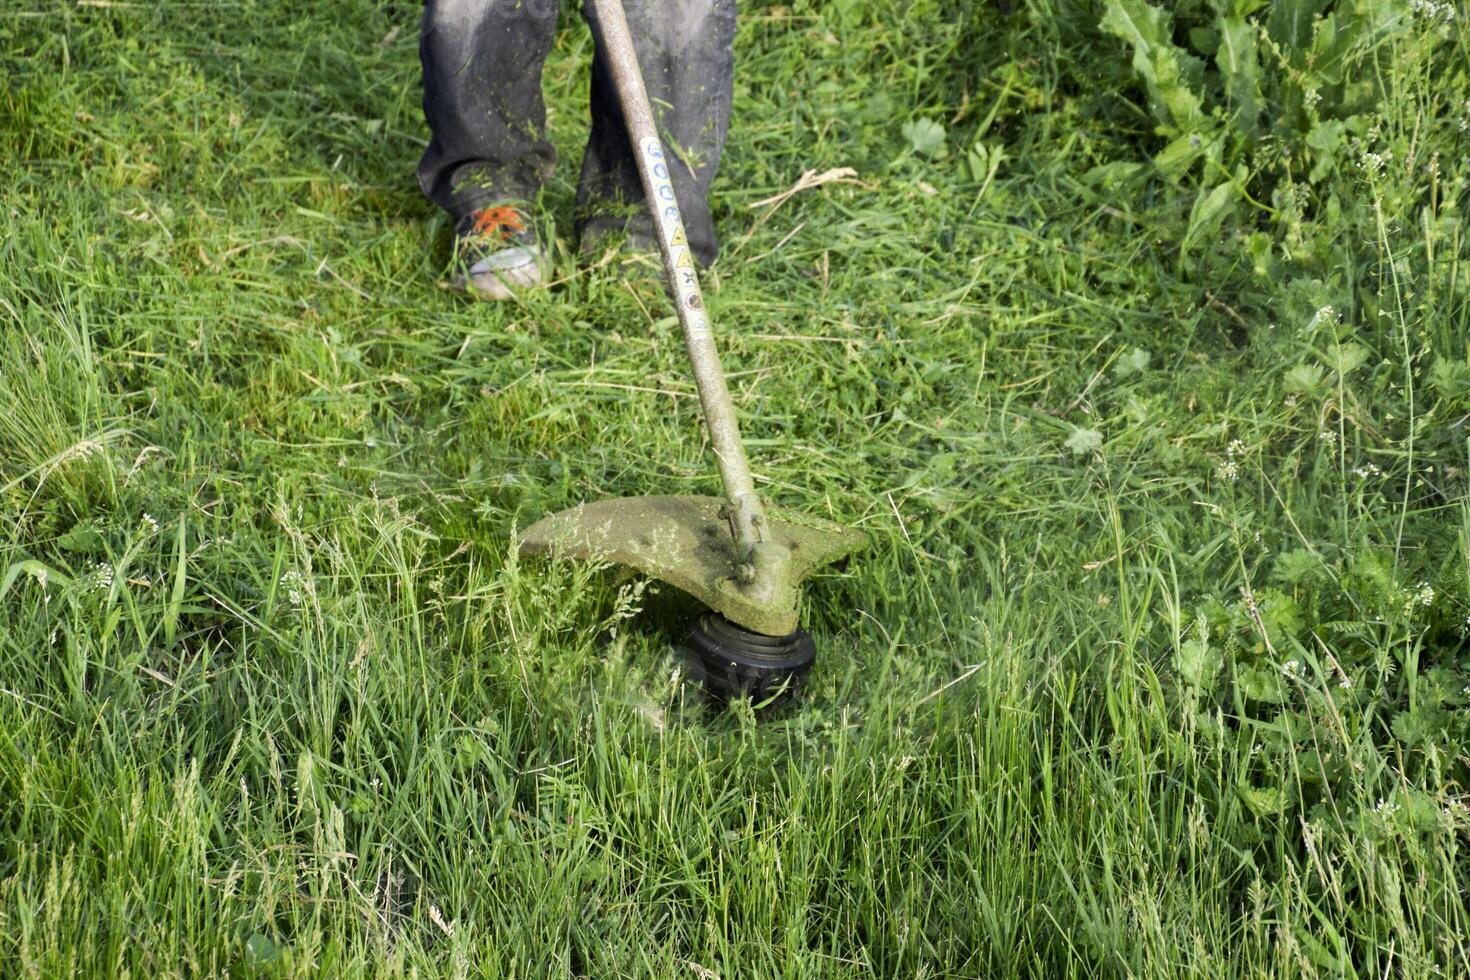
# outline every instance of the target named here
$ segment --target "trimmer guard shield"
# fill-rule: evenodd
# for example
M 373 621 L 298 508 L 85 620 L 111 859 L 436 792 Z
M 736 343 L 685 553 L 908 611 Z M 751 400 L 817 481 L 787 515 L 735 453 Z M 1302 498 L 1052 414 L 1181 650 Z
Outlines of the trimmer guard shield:
M 522 533 L 518 549 L 522 555 L 548 555 L 621 564 L 681 589 L 742 627 L 758 633 L 781 636 L 795 631 L 797 624 L 798 586 L 812 571 L 856 551 L 868 542 L 865 534 L 828 521 L 777 509 L 767 509 L 769 537 L 792 554 L 784 583 L 778 583 L 773 602 L 755 602 L 733 581 L 734 559 L 729 528 L 720 513 L 724 500 L 709 496 L 674 495 L 615 498 L 580 505 L 546 517 Z

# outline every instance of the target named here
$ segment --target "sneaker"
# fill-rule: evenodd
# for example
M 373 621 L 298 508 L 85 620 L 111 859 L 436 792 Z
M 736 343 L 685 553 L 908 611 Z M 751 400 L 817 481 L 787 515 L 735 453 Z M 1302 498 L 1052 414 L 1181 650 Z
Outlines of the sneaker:
M 527 214 L 513 205 L 502 204 L 485 207 L 470 213 L 461 222 L 456 234 L 454 269 L 450 286 L 480 300 L 493 301 L 509 299 L 521 291 L 542 285 L 548 279 L 546 258 Z
M 625 255 L 647 255 L 658 256 L 658 244 L 650 221 L 645 217 L 638 215 L 628 217 L 615 214 L 596 213 L 581 220 L 579 230 L 579 252 L 584 262 L 606 257 L 610 251 Z
M 583 229 L 579 244 L 580 265 L 587 271 L 598 273 L 609 280 L 639 285 L 648 284 L 663 285 L 665 276 L 661 256 L 654 241 L 628 232 L 622 227 L 596 227 L 590 225 Z

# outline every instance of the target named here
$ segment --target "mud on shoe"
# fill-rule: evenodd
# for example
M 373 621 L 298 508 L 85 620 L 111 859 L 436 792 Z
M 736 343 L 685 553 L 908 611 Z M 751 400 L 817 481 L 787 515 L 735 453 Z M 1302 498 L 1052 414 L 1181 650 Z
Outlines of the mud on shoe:
M 480 300 L 497 301 L 511 298 L 520 292 L 543 285 L 547 279 L 547 260 L 528 215 L 522 209 L 510 204 L 498 204 L 481 208 L 466 215 L 458 224 L 450 286 Z

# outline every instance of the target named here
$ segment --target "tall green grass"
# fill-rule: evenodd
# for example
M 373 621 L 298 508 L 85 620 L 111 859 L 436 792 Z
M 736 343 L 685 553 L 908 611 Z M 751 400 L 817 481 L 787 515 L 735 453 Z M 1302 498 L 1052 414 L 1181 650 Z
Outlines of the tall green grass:
M 717 491 L 676 329 L 658 287 L 574 263 L 570 229 L 591 39 L 569 13 L 547 70 L 548 115 L 564 163 L 544 194 L 561 284 L 512 306 L 473 306 L 437 287 L 450 231 L 419 194 L 414 4 L 73 4 L 42 0 L 0 13 L 0 274 L 0 972 L 6 975 L 969 976 L 1453 976 L 1465 973 L 1470 571 L 1467 348 L 1465 19 L 1427 4 L 1291 4 L 1293 35 L 1258 4 L 1031 3 L 1012 16 L 940 2 L 744 4 L 735 122 L 715 202 L 726 246 L 708 297 L 763 490 L 776 502 L 863 527 L 873 549 L 811 584 L 804 615 L 822 654 L 802 701 L 775 713 L 707 706 L 673 653 L 689 608 L 678 596 L 593 569 L 517 562 L 512 534 L 548 511 L 607 494 Z M 812 170 L 847 166 L 859 177 L 752 209 Z M 1218 55 L 1224 37 L 1250 40 L 1253 60 Z

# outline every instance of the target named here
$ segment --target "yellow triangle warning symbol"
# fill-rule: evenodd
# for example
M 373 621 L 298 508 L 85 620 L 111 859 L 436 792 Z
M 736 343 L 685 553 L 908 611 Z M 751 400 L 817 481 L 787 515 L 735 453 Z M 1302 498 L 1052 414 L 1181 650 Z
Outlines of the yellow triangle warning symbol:
M 690 250 L 686 248 L 683 250 L 675 264 L 675 268 L 683 269 L 686 268 L 693 268 L 693 263 Z
M 670 246 L 687 246 L 687 239 L 683 226 L 677 226 L 674 231 L 670 241 Z

